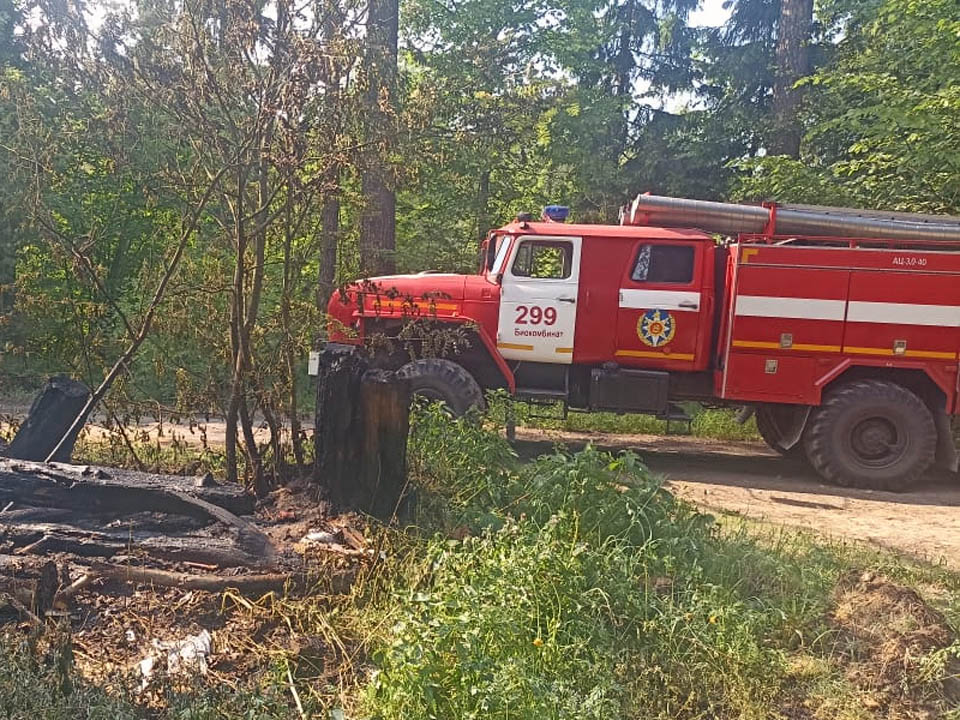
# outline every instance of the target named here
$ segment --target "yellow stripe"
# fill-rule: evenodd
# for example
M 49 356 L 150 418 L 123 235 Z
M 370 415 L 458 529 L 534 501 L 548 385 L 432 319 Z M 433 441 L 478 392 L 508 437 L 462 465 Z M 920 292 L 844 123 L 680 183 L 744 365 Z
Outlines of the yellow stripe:
M 531 351 L 535 349 L 532 345 L 509 343 L 497 343 L 497 347 L 499 348 L 516 350 Z
M 735 347 L 759 349 L 780 349 L 779 343 L 763 341 L 734 340 L 732 344 Z
M 957 357 L 956 353 L 951 352 L 920 350 L 912 350 L 908 349 L 903 353 L 895 353 L 891 348 L 857 347 L 845 346 L 842 351 L 852 354 L 874 355 L 894 357 L 909 357 L 953 360 Z
M 906 357 L 932 358 L 935 359 L 947 359 L 952 360 L 957 357 L 956 353 L 937 351 L 913 350 L 908 349 L 905 353 Z
M 618 350 L 614 355 L 619 356 L 645 358 L 653 358 L 669 360 L 680 360 L 691 361 L 695 359 L 695 355 L 686 353 L 672 353 L 644 351 L 626 350 Z
M 555 352 L 561 354 L 569 354 L 573 353 L 573 348 L 571 347 L 559 347 L 555 349 Z
M 841 347 L 836 345 L 827 345 L 796 343 L 789 347 L 782 347 L 778 342 L 759 341 L 733 340 L 733 347 L 760 349 L 793 350 L 823 352 L 841 352 Z

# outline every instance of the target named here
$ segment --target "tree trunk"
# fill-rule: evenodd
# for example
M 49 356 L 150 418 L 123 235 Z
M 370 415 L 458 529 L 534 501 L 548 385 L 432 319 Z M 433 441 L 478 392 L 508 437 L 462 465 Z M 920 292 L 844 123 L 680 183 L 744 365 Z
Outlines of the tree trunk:
M 280 316 L 283 335 L 283 344 L 282 349 L 288 383 L 287 402 L 287 414 L 290 424 L 291 444 L 297 466 L 303 466 L 304 458 L 297 395 L 297 381 L 294 336 L 291 319 L 291 298 L 293 291 L 292 243 L 294 231 L 290 193 L 292 189 L 288 187 L 285 205 L 283 259 L 283 280 L 282 284 Z M 279 475 L 281 458 L 276 456 L 276 448 L 274 461 Z
M 782 0 L 777 39 L 775 80 L 773 95 L 773 132 L 769 145 L 770 155 L 786 155 L 798 158 L 803 130 L 798 116 L 801 99 L 801 91 L 793 87 L 798 80 L 810 73 L 809 44 L 813 19 L 813 0 Z
M 356 352 L 328 348 L 321 351 L 320 370 L 318 380 L 314 439 L 315 445 L 315 476 L 321 491 L 328 495 L 331 500 L 339 504 L 350 497 L 350 486 L 360 463 L 360 443 L 355 441 L 361 426 L 359 398 L 361 377 L 367 368 L 367 362 Z
M 380 370 L 367 370 L 367 362 L 356 351 L 328 350 L 322 352 L 318 391 L 315 436 L 317 482 L 331 501 L 341 507 L 359 510 L 383 518 L 390 518 L 395 511 L 406 487 L 406 449 L 410 392 L 408 383 L 391 372 Z
M 477 233 L 478 243 L 483 243 L 490 228 L 489 217 L 489 202 L 490 170 L 486 169 L 481 172 L 478 184 L 477 201 Z
M 328 302 L 334 291 L 335 286 L 340 230 L 340 208 L 339 169 L 334 168 L 331 172 L 331 188 L 325 196 L 321 217 L 320 260 L 317 294 L 317 307 L 322 312 L 326 311 Z
M 243 221 L 244 211 L 244 188 L 246 173 L 242 171 L 237 176 L 236 205 L 233 209 L 233 221 L 235 230 L 234 247 L 235 252 L 234 271 L 230 303 L 231 372 L 230 392 L 225 415 L 225 460 L 227 481 L 232 483 L 238 481 L 237 435 L 240 405 L 243 391 L 243 345 L 241 339 L 243 324 L 243 311 L 245 303 L 245 282 L 247 240 Z
M 362 179 L 362 190 L 365 204 L 360 239 L 360 264 L 363 275 L 370 276 L 389 274 L 395 271 L 395 228 L 396 206 L 395 192 L 387 179 L 388 170 L 381 165 L 366 169 Z
M 60 446 L 52 460 L 59 462 L 69 462 L 80 427 L 71 428 L 74 421 L 86 405 L 90 392 L 86 385 L 65 376 L 50 377 L 42 392 L 34 399 L 28 415 L 6 452 L 7 457 L 26 460 L 45 461 L 59 444 Z M 58 443 L 65 436 L 66 442 Z
M 367 74 L 369 86 L 367 93 L 368 121 L 376 152 L 368 156 L 362 171 L 361 182 L 365 205 L 363 212 L 360 242 L 360 264 L 364 274 L 381 274 L 394 272 L 396 199 L 392 175 L 387 159 L 394 143 L 391 115 L 396 96 L 399 1 L 395 0 L 369 0 L 367 27 Z
M 362 441 L 363 447 L 360 466 L 354 494 L 354 504 L 379 518 L 392 518 L 406 489 L 406 450 L 409 427 L 410 393 L 408 381 L 397 378 L 394 372 L 382 370 L 369 370 L 362 377 L 360 402 L 363 425 Z

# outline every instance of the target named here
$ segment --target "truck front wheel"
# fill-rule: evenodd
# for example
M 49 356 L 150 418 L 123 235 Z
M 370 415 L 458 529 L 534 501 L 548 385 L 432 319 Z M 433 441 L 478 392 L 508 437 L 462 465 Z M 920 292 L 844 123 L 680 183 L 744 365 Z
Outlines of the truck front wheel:
M 483 394 L 481 388 L 471 374 L 459 364 L 448 360 L 436 358 L 425 358 L 408 363 L 398 370 L 397 375 L 409 380 L 412 393 L 431 401 L 442 401 L 455 416 L 464 415 L 471 407 L 483 407 Z
M 823 478 L 839 485 L 901 492 L 911 488 L 934 462 L 937 435 L 932 415 L 922 400 L 908 389 L 894 383 L 876 380 L 861 380 L 843 385 L 830 392 L 810 419 L 803 440 L 808 460 Z

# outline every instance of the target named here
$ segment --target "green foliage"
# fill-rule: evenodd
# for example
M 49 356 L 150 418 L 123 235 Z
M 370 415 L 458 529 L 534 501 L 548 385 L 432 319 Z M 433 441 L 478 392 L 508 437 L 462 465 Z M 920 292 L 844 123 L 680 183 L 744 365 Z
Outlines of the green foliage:
M 866 3 L 837 1 L 830 5 L 830 19 L 843 33 L 830 61 L 807 82 L 812 116 L 801 163 L 780 158 L 762 159 L 745 165 L 751 172 L 745 176 L 737 193 L 751 197 L 773 197 L 785 201 L 806 201 L 922 212 L 953 213 L 960 211 L 958 176 L 960 137 L 955 119 L 960 106 L 960 7 L 950 0 L 888 0 Z
M 911 585 L 937 583 L 935 597 L 950 598 L 958 577 L 926 568 L 909 570 L 895 559 L 790 531 L 765 529 L 730 519 L 721 526 L 665 493 L 634 455 L 615 456 L 589 448 L 577 454 L 555 453 L 518 466 L 506 442 L 478 417 L 453 420 L 435 406 L 418 413 L 409 449 L 422 488 L 443 498 L 449 509 L 437 525 L 421 524 L 420 547 L 393 565 L 396 574 L 361 626 L 371 629 L 375 669 L 362 695 L 361 715 L 379 718 L 629 718 L 779 717 L 801 706 L 818 716 L 861 718 L 862 696 L 845 678 L 847 656 L 840 650 L 827 619 L 837 583 L 866 566 Z M 936 691 L 928 677 L 942 669 L 953 648 L 933 652 L 919 664 L 921 677 L 904 679 Z M 951 600 L 946 609 L 952 619 L 956 611 Z
M 444 494 L 455 511 L 455 523 L 467 521 L 476 534 L 457 542 L 439 534 L 427 543 L 424 558 L 408 586 L 397 587 L 388 638 L 375 656 L 377 670 L 366 695 L 369 713 L 381 718 L 496 717 L 707 717 L 722 714 L 756 718 L 778 692 L 784 656 L 759 639 L 779 625 L 779 618 L 738 585 L 748 574 L 746 558 L 740 572 L 719 560 L 720 545 L 710 517 L 698 514 L 663 490 L 634 455 L 613 456 L 590 448 L 574 455 L 556 453 L 519 467 L 512 463 L 508 444 L 474 419 L 452 421 L 434 407 L 417 417 L 410 453 L 426 486 Z

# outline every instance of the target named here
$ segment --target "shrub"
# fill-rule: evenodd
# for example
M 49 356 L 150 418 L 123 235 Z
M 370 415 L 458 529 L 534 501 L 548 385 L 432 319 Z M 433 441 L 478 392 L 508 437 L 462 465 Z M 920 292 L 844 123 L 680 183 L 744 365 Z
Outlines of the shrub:
M 365 695 L 368 713 L 376 718 L 561 718 L 762 716 L 764 704 L 777 692 L 783 657 L 758 640 L 771 621 L 761 604 L 742 598 L 734 588 L 713 582 L 701 561 L 717 544 L 712 521 L 666 493 L 634 454 L 615 456 L 589 448 L 577 454 L 554 453 L 523 466 L 497 459 L 510 459 L 509 446 L 475 419 L 454 421 L 431 409 L 417 417 L 410 452 L 428 486 L 441 493 L 455 513 L 471 522 L 476 535 L 458 542 L 439 532 L 428 542 L 425 561 L 408 583 L 394 589 L 391 605 L 392 630 L 374 657 L 378 670 Z

